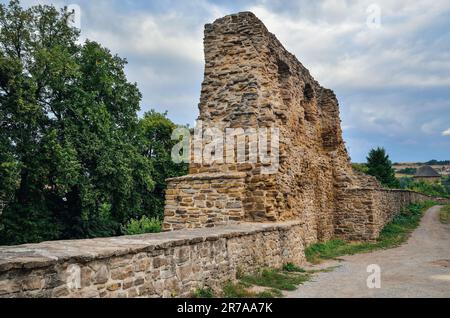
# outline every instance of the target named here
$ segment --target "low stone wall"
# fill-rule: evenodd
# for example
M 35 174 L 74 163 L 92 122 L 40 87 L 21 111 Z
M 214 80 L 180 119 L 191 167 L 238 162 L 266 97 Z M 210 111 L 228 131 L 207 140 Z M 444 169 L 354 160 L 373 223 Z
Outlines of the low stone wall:
M 213 227 L 243 220 L 244 216 L 243 200 L 246 188 L 245 181 L 246 174 L 238 172 L 236 173 L 213 173 L 189 175 L 183 177 L 168 179 L 168 188 L 166 192 L 166 200 L 164 222 L 164 231 L 178 230 L 188 228 Z
M 338 207 L 335 214 L 334 225 L 335 236 L 348 240 L 361 241 L 359 240 L 367 241 L 376 240 L 384 226 L 388 223 L 405 208 L 412 203 L 427 201 L 434 198 L 419 193 L 406 190 L 380 189 L 365 188 L 345 189 L 338 198 Z
M 305 261 L 302 238 L 302 226 L 298 221 L 284 223 L 262 224 L 249 223 L 206 229 L 185 230 L 156 234 L 100 239 L 50 242 L 12 247 L 0 247 L 0 297 L 170 297 L 189 297 L 196 288 L 208 286 L 217 289 L 226 281 L 235 279 L 237 271 L 251 272 L 262 267 L 279 267 L 288 262 L 300 265 Z

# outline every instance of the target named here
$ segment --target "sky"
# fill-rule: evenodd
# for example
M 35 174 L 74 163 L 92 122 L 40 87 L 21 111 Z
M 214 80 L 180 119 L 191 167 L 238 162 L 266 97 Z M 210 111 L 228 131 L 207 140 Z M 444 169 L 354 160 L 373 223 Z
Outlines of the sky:
M 80 26 L 82 39 L 97 41 L 128 61 L 126 72 L 129 80 L 137 83 L 143 96 L 141 113 L 151 109 L 168 112 L 168 117 L 176 123 L 193 125 L 198 115 L 198 105 L 204 68 L 203 39 L 203 25 L 228 14 L 244 11 L 252 11 L 263 21 L 269 30 L 276 35 L 286 48 L 296 56 L 322 86 L 333 89 L 340 102 L 342 125 L 347 147 L 354 162 L 364 162 L 370 149 L 378 146 L 385 147 L 393 162 L 413 162 L 450 159 L 450 0 L 411 1 L 401 0 L 340 1 L 334 0 L 315 1 L 259 0 L 192 0 L 21 0 L 24 7 L 36 4 L 77 5 L 80 9 Z

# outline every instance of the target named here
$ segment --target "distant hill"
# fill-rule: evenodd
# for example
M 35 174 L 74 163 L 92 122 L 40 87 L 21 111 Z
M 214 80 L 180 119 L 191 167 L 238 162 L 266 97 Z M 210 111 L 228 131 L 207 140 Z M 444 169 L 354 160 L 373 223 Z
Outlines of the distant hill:
M 396 175 L 398 178 L 403 177 L 410 177 L 414 175 L 419 167 L 426 165 L 430 166 L 444 176 L 446 175 L 450 175 L 450 160 L 431 160 L 427 162 L 407 163 L 394 163 L 393 166 L 396 172 Z
M 439 161 L 437 160 L 431 160 L 431 161 L 424 163 L 427 165 L 450 165 L 450 160 Z

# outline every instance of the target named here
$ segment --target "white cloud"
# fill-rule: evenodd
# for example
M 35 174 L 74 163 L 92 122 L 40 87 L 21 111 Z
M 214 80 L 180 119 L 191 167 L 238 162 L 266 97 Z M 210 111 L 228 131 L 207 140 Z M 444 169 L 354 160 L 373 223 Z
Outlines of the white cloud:
M 376 1 L 381 8 L 382 20 L 382 28 L 378 30 L 369 29 L 366 24 L 366 8 L 374 1 L 345 2 L 332 0 L 320 2 L 319 6 L 301 3 L 307 9 L 292 12 L 271 10 L 266 4 L 253 6 L 251 10 L 267 25 L 269 30 L 276 34 L 284 45 L 298 57 L 319 81 L 329 87 L 364 88 L 376 89 L 387 86 L 410 87 L 442 87 L 450 85 L 450 62 L 448 50 L 440 48 L 443 42 L 424 39 L 418 33 L 426 30 L 435 23 L 437 18 L 444 15 L 450 8 L 449 1 L 417 1 L 413 3 L 406 1 Z M 309 6 L 315 6 L 313 11 Z
M 211 0 L 177 1 L 145 1 L 77 0 L 82 9 L 82 36 L 99 42 L 121 56 L 128 58 L 127 75 L 131 81 L 137 81 L 143 94 L 143 109 L 155 108 L 159 111 L 169 110 L 169 117 L 179 123 L 192 122 L 196 115 L 203 70 L 203 25 L 228 14 L 240 11 L 253 11 L 280 40 L 310 71 L 321 84 L 335 90 L 341 103 L 343 126 L 353 157 L 362 158 L 372 146 L 383 145 L 406 149 L 420 149 L 420 155 L 432 145 L 448 141 L 450 116 L 450 94 L 447 89 L 450 85 L 450 35 L 448 17 L 450 2 L 446 0 L 427 1 L 385 0 L 342 1 L 338 0 L 308 1 L 287 1 L 257 0 L 229 2 L 215 2 Z M 381 7 L 381 29 L 369 29 L 366 24 L 368 6 L 374 2 Z M 26 4 L 46 3 L 71 4 L 72 0 L 22 0 Z M 448 147 L 436 146 L 436 153 L 448 158 Z M 418 158 L 407 158 L 413 161 Z

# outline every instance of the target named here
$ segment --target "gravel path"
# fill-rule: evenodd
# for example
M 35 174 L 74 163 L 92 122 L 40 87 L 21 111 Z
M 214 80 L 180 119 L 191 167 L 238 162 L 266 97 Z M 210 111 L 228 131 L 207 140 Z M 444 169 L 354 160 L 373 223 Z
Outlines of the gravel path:
M 318 268 L 324 268 L 339 265 L 333 272 L 316 274 L 312 280 L 299 287 L 296 291 L 286 293 L 286 297 L 298 298 L 321 297 L 334 298 L 358 298 L 377 297 L 381 298 L 396 297 L 404 298 L 409 297 L 429 297 L 450 298 L 450 225 L 444 225 L 439 222 L 439 213 L 440 207 L 436 206 L 427 211 L 419 227 L 412 235 L 407 243 L 397 248 L 369 253 L 343 257 L 341 262 L 332 261 L 321 264 Z M 371 273 L 367 273 L 367 265 L 376 264 L 381 267 L 381 289 L 368 289 L 366 280 Z

